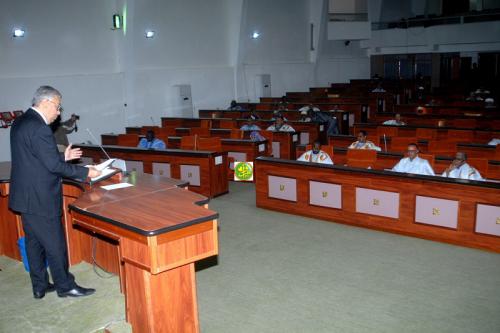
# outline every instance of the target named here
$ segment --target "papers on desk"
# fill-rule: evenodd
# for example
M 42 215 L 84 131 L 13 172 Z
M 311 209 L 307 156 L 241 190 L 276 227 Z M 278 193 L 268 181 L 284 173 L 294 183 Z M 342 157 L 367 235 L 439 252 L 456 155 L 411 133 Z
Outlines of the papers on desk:
M 105 179 L 118 172 L 119 172 L 119 170 L 110 168 L 111 164 L 116 160 L 114 159 L 109 159 L 97 165 L 93 166 L 97 170 L 101 171 L 101 175 L 97 176 L 98 177 L 91 178 L 91 184 L 93 184 L 101 180 Z M 92 167 L 89 165 L 85 166 L 88 167 Z
M 133 184 L 127 183 L 119 183 L 110 185 L 102 186 L 100 187 L 102 188 L 109 191 L 109 190 L 113 190 L 123 188 L 134 186 Z
M 96 170 L 102 171 L 109 167 L 115 160 L 116 159 L 109 159 L 105 161 L 95 166 L 94 166 Z

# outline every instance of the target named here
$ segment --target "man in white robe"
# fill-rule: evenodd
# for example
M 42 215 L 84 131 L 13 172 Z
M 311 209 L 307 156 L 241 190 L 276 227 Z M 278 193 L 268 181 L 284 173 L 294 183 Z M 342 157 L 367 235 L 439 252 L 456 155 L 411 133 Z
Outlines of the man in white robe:
M 500 144 L 500 139 L 496 138 L 493 138 L 488 144 L 488 145 L 495 146 L 499 144 Z
M 378 151 L 381 151 L 381 148 L 377 146 L 372 142 L 367 140 L 367 135 L 366 131 L 363 130 L 359 131 L 358 136 L 357 135 L 358 140 L 352 143 L 348 148 L 349 149 L 370 149 Z
M 285 124 L 284 119 L 282 116 L 278 116 L 275 120 L 275 123 L 267 128 L 267 131 L 271 131 L 290 132 L 295 132 L 294 128 L 287 124 Z
M 417 156 L 419 151 L 417 145 L 413 143 L 408 145 L 407 155 L 409 156 L 402 159 L 393 167 L 392 171 L 400 172 L 405 173 L 410 173 L 424 175 L 435 175 L 434 171 L 428 161 Z
M 395 119 L 388 120 L 383 123 L 383 125 L 388 125 L 403 126 L 407 124 L 401 120 L 401 116 L 400 114 L 396 114 L 395 117 Z
M 333 165 L 334 164 L 330 156 L 325 152 L 321 150 L 321 145 L 319 141 L 315 141 L 313 144 L 313 149 L 307 151 L 300 156 L 297 160 L 300 161 L 327 164 Z
M 467 163 L 466 164 L 467 157 L 466 153 L 462 152 L 457 152 L 455 158 L 452 162 L 450 166 L 444 171 L 442 175 L 443 177 L 464 179 L 471 180 L 483 181 L 483 179 L 478 171 Z

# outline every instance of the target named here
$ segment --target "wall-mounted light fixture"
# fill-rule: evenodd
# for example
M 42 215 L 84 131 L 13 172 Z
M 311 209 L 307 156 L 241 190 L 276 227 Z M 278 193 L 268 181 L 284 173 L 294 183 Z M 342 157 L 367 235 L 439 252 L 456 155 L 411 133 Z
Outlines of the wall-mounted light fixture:
M 25 30 L 24 29 L 16 28 L 13 31 L 13 37 L 17 37 L 16 38 L 20 37 L 24 37 L 25 33 Z
M 254 31 L 252 34 L 252 39 L 258 39 L 260 37 L 260 33 L 258 31 Z
M 113 30 L 116 30 L 121 29 L 122 25 L 122 19 L 121 15 L 117 14 L 114 14 L 113 17 Z
M 146 38 L 153 38 L 155 35 L 155 31 L 151 30 L 146 30 L 145 35 Z

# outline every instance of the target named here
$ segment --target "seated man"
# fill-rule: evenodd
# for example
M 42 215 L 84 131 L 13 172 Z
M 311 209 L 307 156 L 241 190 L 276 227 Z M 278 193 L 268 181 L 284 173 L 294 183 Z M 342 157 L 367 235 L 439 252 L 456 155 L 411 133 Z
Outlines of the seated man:
M 242 110 L 242 107 L 238 105 L 237 104 L 236 100 L 232 100 L 229 107 L 228 106 L 228 110 L 238 111 Z
M 409 143 L 407 152 L 408 156 L 402 159 L 393 167 L 392 171 L 425 175 L 435 175 L 434 171 L 427 160 L 418 157 L 418 152 L 419 152 L 417 144 L 413 143 Z
M 252 111 L 250 115 L 249 114 L 248 119 L 257 120 L 258 120 L 262 118 L 254 111 Z
M 297 161 L 301 161 L 318 163 L 329 164 L 333 165 L 334 164 L 332 160 L 329 155 L 325 152 L 321 150 L 321 144 L 319 141 L 315 141 L 313 144 L 312 150 L 309 150 L 302 154 L 297 160 Z
M 308 112 L 309 111 L 313 111 L 317 112 L 321 110 L 320 109 L 312 104 L 313 103 L 309 103 L 309 104 L 302 107 L 297 111 L 303 112 L 304 111 Z
M 153 130 L 148 130 L 146 134 L 146 137 L 141 139 L 138 145 L 139 148 L 152 149 L 164 149 L 167 147 L 166 146 L 165 142 L 159 139 L 155 138 L 155 135 Z
M 442 174 L 443 177 L 456 178 L 481 181 L 484 180 L 476 169 L 472 167 L 467 163 L 466 164 L 467 157 L 466 153 L 462 152 L 457 152 L 455 158 L 447 169 Z
M 398 112 L 396 115 L 395 113 L 395 119 L 388 120 L 383 123 L 383 125 L 390 125 L 403 126 L 407 124 L 401 120 L 401 116 Z
M 492 140 L 488 142 L 488 145 L 495 146 L 499 144 L 500 144 L 500 139 L 496 138 L 493 138 Z
M 273 113 L 271 120 L 274 121 L 278 118 L 276 117 L 282 117 L 285 122 L 288 121 L 286 117 L 284 117 L 284 116 L 280 110 L 274 110 Z
M 261 129 L 257 124 L 256 126 L 254 119 L 250 118 L 249 118 L 246 124 L 243 125 L 240 129 L 240 130 L 245 131 L 260 131 Z
M 312 120 L 309 114 L 312 111 L 308 110 L 304 110 L 300 112 L 300 115 L 299 122 L 311 122 Z
M 372 142 L 367 140 L 367 135 L 366 131 L 362 130 L 358 132 L 358 141 L 353 142 L 348 148 L 349 149 L 370 149 L 378 151 L 381 151 L 381 148 L 377 146 Z
M 295 132 L 295 130 L 290 125 L 286 124 L 283 116 L 280 115 L 276 117 L 274 124 L 268 127 L 267 130 L 267 131 L 271 131 L 290 132 Z

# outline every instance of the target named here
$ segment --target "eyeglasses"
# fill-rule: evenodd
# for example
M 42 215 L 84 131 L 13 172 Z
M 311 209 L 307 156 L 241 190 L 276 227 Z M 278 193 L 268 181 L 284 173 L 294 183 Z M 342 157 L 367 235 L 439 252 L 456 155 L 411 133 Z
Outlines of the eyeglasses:
M 57 111 L 62 112 L 64 110 L 61 104 L 56 103 L 53 101 L 49 99 L 47 99 L 47 101 L 52 103 L 57 107 Z
M 418 152 L 418 150 L 407 150 L 407 152 L 411 153 L 412 152 Z

